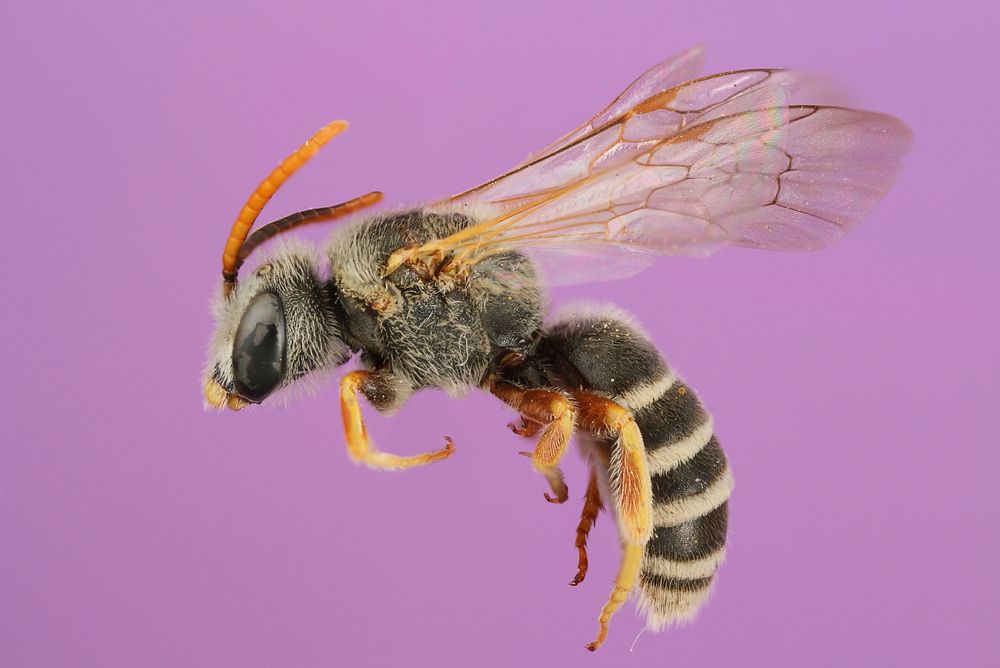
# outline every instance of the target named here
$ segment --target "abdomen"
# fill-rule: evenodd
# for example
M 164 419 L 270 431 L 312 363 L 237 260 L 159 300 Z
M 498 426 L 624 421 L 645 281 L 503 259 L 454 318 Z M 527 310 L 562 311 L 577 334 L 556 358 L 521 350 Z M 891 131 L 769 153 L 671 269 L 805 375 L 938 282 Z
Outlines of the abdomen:
M 727 504 L 733 481 L 725 457 L 713 431 L 712 420 L 693 390 L 677 377 L 642 330 L 619 312 L 607 310 L 585 310 L 559 320 L 545 331 L 538 353 L 548 360 L 553 377 L 549 380 L 571 389 L 585 389 L 607 397 L 630 409 L 642 434 L 652 481 L 654 532 L 645 549 L 640 578 L 640 603 L 650 628 L 660 630 L 663 626 L 692 618 L 709 595 L 713 579 L 724 557 L 727 526 Z M 599 444 L 595 465 L 606 467 L 608 444 Z

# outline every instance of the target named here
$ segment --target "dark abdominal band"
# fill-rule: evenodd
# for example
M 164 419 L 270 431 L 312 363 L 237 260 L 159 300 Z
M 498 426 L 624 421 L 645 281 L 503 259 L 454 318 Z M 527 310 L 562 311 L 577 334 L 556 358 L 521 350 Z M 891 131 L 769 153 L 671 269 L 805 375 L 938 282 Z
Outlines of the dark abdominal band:
M 640 578 L 642 593 L 641 607 L 646 611 L 649 625 L 654 628 L 692 617 L 707 597 L 713 578 L 723 558 L 727 526 L 727 501 L 732 485 L 726 459 L 712 431 L 711 418 L 692 389 L 676 376 L 647 337 L 623 319 L 611 313 L 576 316 L 546 329 L 537 352 L 547 370 L 548 383 L 569 390 L 581 389 L 595 391 L 631 409 L 642 434 L 649 462 L 653 494 L 654 534 L 647 545 Z M 604 451 L 604 463 L 613 443 L 599 444 Z

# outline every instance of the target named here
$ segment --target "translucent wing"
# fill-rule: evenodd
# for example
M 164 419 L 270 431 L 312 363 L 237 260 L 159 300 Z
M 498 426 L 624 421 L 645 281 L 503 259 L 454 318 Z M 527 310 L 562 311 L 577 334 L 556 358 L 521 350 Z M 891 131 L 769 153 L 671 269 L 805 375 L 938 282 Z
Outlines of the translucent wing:
M 665 60 L 649 69 L 634 81 L 617 97 L 597 114 L 582 125 L 559 139 L 529 155 L 522 165 L 548 155 L 573 142 L 591 133 L 597 128 L 617 119 L 640 103 L 695 77 L 701 66 L 704 56 L 703 50 L 699 45 Z
M 635 99 L 646 86 L 630 91 L 644 81 L 643 76 L 623 94 L 633 106 L 619 113 L 612 111 L 601 112 L 595 119 L 610 115 L 612 119 L 589 130 L 591 121 L 575 132 L 585 132 L 579 137 L 557 141 L 555 150 L 523 164 L 498 178 L 437 204 L 446 205 L 490 204 L 498 214 L 538 202 L 569 184 L 607 170 L 640 154 L 656 143 L 690 125 L 724 114 L 776 105 L 800 79 L 787 71 L 763 70 L 746 70 L 719 74 L 694 80 L 654 94 L 642 100 Z M 617 110 L 621 103 L 610 104 L 607 110 Z
M 466 210 L 482 223 L 408 252 L 419 257 L 448 258 L 453 267 L 467 266 L 497 253 L 520 249 L 547 260 L 549 278 L 561 283 L 627 276 L 645 267 L 655 256 L 667 254 L 706 255 L 727 244 L 779 250 L 815 250 L 834 242 L 855 225 L 890 187 L 911 141 L 909 130 L 900 121 L 884 115 L 835 107 L 786 104 L 787 97 L 798 78 L 785 71 L 749 70 L 705 77 L 655 94 L 577 138 L 569 138 L 550 153 L 521 166 L 502 177 L 435 206 L 442 210 Z

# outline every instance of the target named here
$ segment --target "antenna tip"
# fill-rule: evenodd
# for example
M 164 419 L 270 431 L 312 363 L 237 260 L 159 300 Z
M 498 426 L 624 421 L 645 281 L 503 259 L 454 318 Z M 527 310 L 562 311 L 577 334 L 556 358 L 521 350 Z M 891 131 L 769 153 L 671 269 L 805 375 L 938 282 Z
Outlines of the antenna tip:
M 314 135 L 313 140 L 322 146 L 324 144 L 337 135 L 345 131 L 348 127 L 348 123 L 343 120 L 335 120 L 323 127 Z

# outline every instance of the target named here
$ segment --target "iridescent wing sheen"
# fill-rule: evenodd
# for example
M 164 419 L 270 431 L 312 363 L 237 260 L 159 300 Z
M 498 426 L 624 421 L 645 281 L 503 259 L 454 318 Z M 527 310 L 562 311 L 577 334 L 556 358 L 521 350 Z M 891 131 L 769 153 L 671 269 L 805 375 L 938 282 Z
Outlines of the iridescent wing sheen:
M 854 227 L 891 186 L 910 141 L 910 132 L 897 118 L 837 107 L 787 104 L 788 95 L 800 78 L 786 71 L 748 70 L 705 77 L 652 95 L 577 138 L 570 137 L 552 152 L 517 168 L 508 174 L 432 207 L 441 210 L 469 211 L 481 223 L 412 251 L 416 256 L 447 258 L 456 266 L 470 265 L 497 253 L 520 249 L 545 260 L 547 278 L 560 283 L 630 276 L 661 255 L 706 255 L 725 245 L 797 251 L 822 249 Z
M 605 171 L 642 153 L 653 145 L 686 127 L 721 115 L 781 104 L 790 90 L 802 79 L 783 70 L 744 70 L 713 75 L 675 86 L 638 101 L 629 96 L 632 106 L 577 138 L 556 143 L 555 150 L 516 167 L 506 174 L 437 204 L 441 205 L 490 204 L 499 214 L 541 200 L 574 182 Z M 608 109 L 618 106 L 613 102 Z
M 617 97 L 597 114 L 579 127 L 546 146 L 530 154 L 523 165 L 553 153 L 567 145 L 591 133 L 597 128 L 617 119 L 640 103 L 695 77 L 701 67 L 704 56 L 704 50 L 698 46 L 671 57 L 652 67 L 635 80 Z

